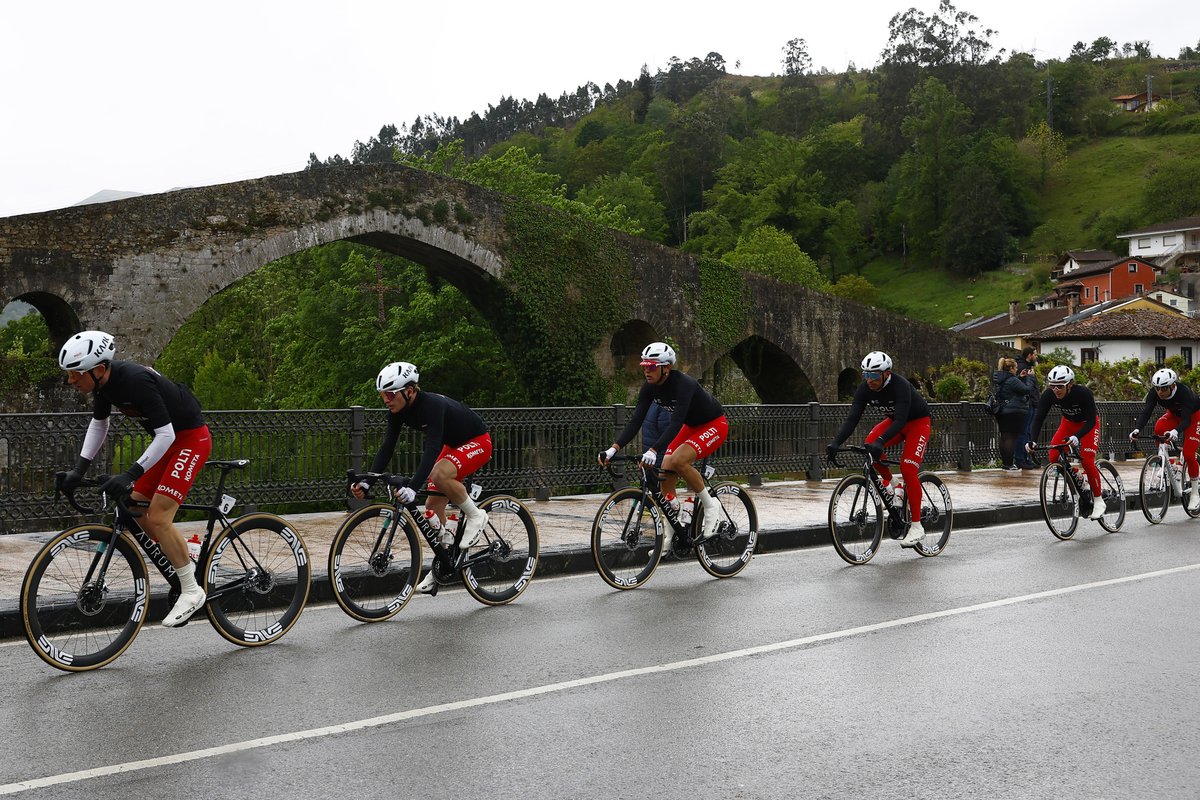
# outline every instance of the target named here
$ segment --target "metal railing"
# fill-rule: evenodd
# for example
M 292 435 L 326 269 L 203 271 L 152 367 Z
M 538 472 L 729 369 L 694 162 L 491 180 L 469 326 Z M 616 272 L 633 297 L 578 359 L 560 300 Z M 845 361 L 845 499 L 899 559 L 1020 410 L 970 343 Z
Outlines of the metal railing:
M 387 411 L 357 407 L 331 410 L 217 411 L 205 413 L 215 442 L 212 458 L 250 458 L 250 469 L 232 473 L 227 491 L 244 505 L 283 512 L 343 508 L 346 500 L 345 471 L 369 465 L 382 437 Z M 606 483 L 594 461 L 596 452 L 608 445 L 633 409 L 616 405 L 595 407 L 478 409 L 490 427 L 494 446 L 492 459 L 477 475 L 489 490 L 537 496 L 602 490 Z M 70 522 L 62 503 L 54 503 L 53 474 L 74 465 L 90 415 L 84 413 L 0 414 L 0 533 L 54 529 Z M 723 476 L 756 479 L 764 475 L 801 475 L 814 480 L 824 477 L 824 449 L 843 422 L 849 406 L 813 403 L 797 405 L 727 405 L 731 436 L 714 459 Z M 924 460 L 929 467 L 968 470 L 998 460 L 998 436 L 994 419 L 985 414 L 980 403 L 931 404 L 932 439 Z M 115 414 L 106 445 L 91 471 L 93 475 L 123 470 L 146 448 L 150 437 L 131 421 Z M 1127 433 L 1142 406 L 1140 402 L 1099 403 L 1102 422 L 1102 450 L 1119 458 L 1128 450 Z M 411 431 L 399 441 L 392 470 L 411 473 L 422 454 L 422 437 Z M 214 491 L 215 471 L 203 470 L 194 490 L 202 498 Z M 882 416 L 869 408 L 854 434 L 859 441 Z M 1056 411 L 1042 429 L 1044 438 L 1058 425 Z

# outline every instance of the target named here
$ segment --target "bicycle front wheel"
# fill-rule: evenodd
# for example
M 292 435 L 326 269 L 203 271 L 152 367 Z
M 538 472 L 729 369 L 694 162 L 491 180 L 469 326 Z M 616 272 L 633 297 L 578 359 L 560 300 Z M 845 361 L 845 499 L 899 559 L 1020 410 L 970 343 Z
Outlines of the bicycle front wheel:
M 502 605 L 510 602 L 522 594 L 533 576 L 538 562 L 539 546 L 537 526 L 529 509 L 514 497 L 499 495 L 486 499 L 479 507 L 488 514 L 488 519 L 479 542 L 468 551 L 467 564 L 462 570 L 462 580 L 469 594 L 480 602 L 489 605 Z
M 108 562 L 104 563 L 112 528 L 89 523 L 57 534 L 36 554 L 22 582 L 20 604 L 26 638 L 36 654 L 46 663 L 60 670 L 75 672 L 97 669 L 113 661 L 128 648 L 144 623 L 148 607 L 148 577 L 146 564 L 135 544 L 124 534 L 118 537 Z
M 1105 506 L 1105 513 L 1098 521 L 1103 528 L 1110 532 L 1117 532 L 1123 524 L 1126 512 L 1126 504 L 1125 493 L 1120 475 L 1112 464 L 1105 460 L 1097 460 L 1097 467 L 1101 476 L 1101 493 L 1095 502 L 1103 502 Z
M 1153 455 L 1146 459 L 1139 478 L 1139 488 L 1142 511 L 1147 520 L 1153 524 L 1161 523 L 1170 504 L 1172 492 L 1170 468 L 1160 455 Z
M 920 473 L 919 481 L 922 494 L 921 501 L 921 522 L 925 529 L 927 535 L 912 548 L 922 556 L 933 557 L 943 551 L 950 537 L 953 521 L 953 510 L 949 491 L 941 479 L 931 473 Z
M 208 599 L 205 606 L 207 616 L 214 627 L 225 639 L 239 646 L 256 647 L 277 641 L 294 625 L 303 610 L 309 594 L 311 563 L 303 538 L 282 518 L 267 513 L 254 513 L 237 518 L 215 538 L 202 571 Z
M 725 578 L 737 575 L 750 563 L 757 541 L 758 525 L 756 510 L 747 492 L 735 483 L 720 483 L 711 487 L 711 492 L 719 500 L 721 517 L 716 533 L 708 539 L 698 543 L 696 547 L 696 557 L 703 568 L 714 577 Z M 694 530 L 702 530 L 703 504 L 698 504 L 697 512 L 701 518 L 694 524 Z
M 388 504 L 379 503 L 363 507 L 353 512 L 342 522 L 332 541 L 329 556 L 328 572 L 334 596 L 341 609 L 354 619 L 365 622 L 376 622 L 389 619 L 401 610 L 411 597 L 421 569 L 421 547 L 417 532 L 409 516 Z
M 850 475 L 843 478 L 836 486 L 830 499 L 828 515 L 829 528 L 835 550 L 842 559 L 853 566 L 868 563 L 878 550 L 881 541 L 885 519 L 882 505 L 867 479 L 861 475 Z
M 633 589 L 645 583 L 656 569 L 665 544 L 664 539 L 670 527 L 654 499 L 635 487 L 627 487 L 611 493 L 603 502 L 592 524 L 591 547 L 597 571 L 606 583 L 616 589 Z
M 1045 520 L 1052 534 L 1062 540 L 1071 539 L 1077 527 L 1079 518 L 1079 498 L 1072 479 L 1067 470 L 1062 464 L 1056 462 L 1047 465 L 1042 475 L 1040 483 L 1040 500 Z

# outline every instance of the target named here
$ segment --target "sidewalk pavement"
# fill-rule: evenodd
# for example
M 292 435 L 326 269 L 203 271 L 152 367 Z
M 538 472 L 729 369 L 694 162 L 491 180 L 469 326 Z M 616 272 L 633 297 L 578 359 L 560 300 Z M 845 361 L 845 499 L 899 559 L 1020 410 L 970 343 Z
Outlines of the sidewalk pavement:
M 792 548 L 830 545 L 827 521 L 828 502 L 837 479 L 780 481 L 748 488 L 758 514 L 760 534 L 756 553 Z M 950 491 L 954 509 L 954 531 L 1002 523 L 1042 519 L 1038 496 L 1039 469 L 1013 473 L 992 468 L 965 473 L 953 471 L 938 472 Z M 535 577 L 595 570 L 590 551 L 590 527 L 604 495 L 559 496 L 546 501 L 522 500 L 530 509 L 539 527 L 540 557 Z M 54 532 L 0 535 L 0 639 L 23 635 L 18 605 L 23 574 L 39 548 Z M 286 516 L 306 541 L 313 564 L 313 583 L 309 603 L 330 600 L 326 566 L 329 543 L 346 512 L 324 512 Z M 1142 461 L 1113 462 L 1122 477 L 1130 509 L 1137 508 L 1138 482 Z M 203 535 L 205 522 L 179 523 L 186 538 L 196 531 Z M 163 582 L 151 568 L 151 585 Z M 948 547 L 956 547 L 953 537 Z

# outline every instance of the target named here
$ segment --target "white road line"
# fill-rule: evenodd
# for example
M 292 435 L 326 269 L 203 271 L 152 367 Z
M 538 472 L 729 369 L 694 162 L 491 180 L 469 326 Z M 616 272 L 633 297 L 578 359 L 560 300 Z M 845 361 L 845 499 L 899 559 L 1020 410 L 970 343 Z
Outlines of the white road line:
M 378 727 L 442 713 L 491 705 L 649 674 L 675 671 L 837 640 L 927 621 L 993 609 L 1026 602 L 1171 575 L 1199 569 L 1199 563 L 1065 587 L 929 613 L 690 659 L 608 673 L 493 695 L 431 706 L 329 726 L 282 734 L 171 755 L 0 785 L 0 795 L 14 794 L 30 790 L 118 774 L 128 773 L 278 745 Z

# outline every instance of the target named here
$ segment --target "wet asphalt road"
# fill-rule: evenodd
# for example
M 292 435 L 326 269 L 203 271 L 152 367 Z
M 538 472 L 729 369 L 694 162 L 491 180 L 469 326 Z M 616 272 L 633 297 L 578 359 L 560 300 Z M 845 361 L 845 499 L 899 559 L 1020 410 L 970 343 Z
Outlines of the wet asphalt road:
M 231 647 L 201 619 L 176 632 L 147 627 L 120 660 L 99 671 L 70 676 L 41 664 L 22 640 L 0 642 L 0 792 L 31 798 L 319 797 L 726 798 L 828 797 L 1195 798 L 1200 779 L 1200 688 L 1200 524 L 1177 515 L 1151 527 L 1133 510 L 1122 532 L 1109 535 L 1087 522 L 1073 542 L 1057 542 L 1039 522 L 957 532 L 943 556 L 924 560 L 892 543 L 864 567 L 848 567 L 828 547 L 760 555 L 739 577 L 717 582 L 692 562 L 664 566 L 643 589 L 616 593 L 592 575 L 536 580 L 514 606 L 486 609 L 460 590 L 415 599 L 393 621 L 372 625 L 356 624 L 335 607 L 311 607 L 280 643 L 251 651 Z

